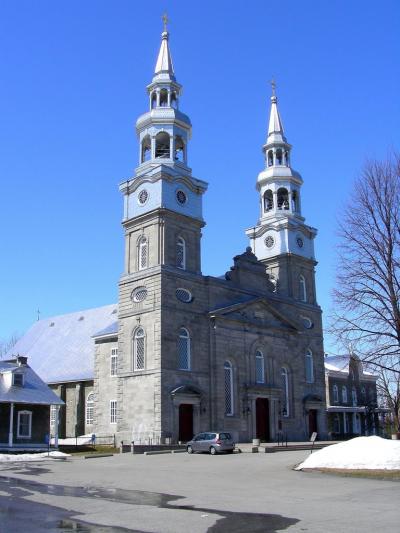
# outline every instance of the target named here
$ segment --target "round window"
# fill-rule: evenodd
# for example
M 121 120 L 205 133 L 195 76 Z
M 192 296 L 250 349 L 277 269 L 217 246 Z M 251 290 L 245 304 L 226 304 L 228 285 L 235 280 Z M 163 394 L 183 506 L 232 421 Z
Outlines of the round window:
M 176 194 L 176 198 L 179 204 L 180 203 L 182 205 L 186 203 L 187 201 L 187 197 L 184 191 L 180 190 L 178 190 Z
M 192 300 L 192 296 L 191 292 L 187 290 L 182 288 L 178 288 L 177 290 L 176 288 L 176 295 L 177 299 L 184 303 L 190 303 Z
M 303 239 L 301 237 L 297 237 L 296 242 L 297 240 L 297 245 L 301 248 L 303 247 L 304 243 Z
M 146 287 L 142 286 L 135 288 L 132 292 L 131 298 L 133 302 L 141 302 L 145 300 L 147 296 L 148 292 Z
M 302 317 L 303 326 L 307 329 L 312 329 L 313 327 L 313 322 L 307 317 Z
M 264 242 L 267 248 L 271 248 L 273 247 L 275 242 L 273 237 L 270 235 L 266 237 Z
M 143 189 L 139 194 L 138 197 L 138 201 L 141 205 L 145 204 L 148 199 L 149 195 L 147 191 L 148 190 Z

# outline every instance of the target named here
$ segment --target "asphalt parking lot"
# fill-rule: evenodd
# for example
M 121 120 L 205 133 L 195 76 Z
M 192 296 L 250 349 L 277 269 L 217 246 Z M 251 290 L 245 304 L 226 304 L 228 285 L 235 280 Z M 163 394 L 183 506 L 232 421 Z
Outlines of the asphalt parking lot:
M 55 462 L 4 464 L 0 466 L 0 533 L 54 531 L 115 532 L 122 531 L 171 533 L 230 532 L 249 532 L 302 531 L 319 533 L 342 532 L 398 531 L 399 518 L 400 482 L 342 477 L 318 473 L 294 472 L 292 467 L 303 460 L 309 451 L 269 454 L 241 454 L 213 456 L 198 454 L 174 454 L 149 456 L 125 454 L 93 459 L 74 458 L 64 462 Z

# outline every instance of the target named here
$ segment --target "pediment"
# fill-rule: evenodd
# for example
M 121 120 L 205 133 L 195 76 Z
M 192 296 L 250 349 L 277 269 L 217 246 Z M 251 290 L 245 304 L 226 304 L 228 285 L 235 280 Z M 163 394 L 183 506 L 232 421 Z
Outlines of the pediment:
M 287 332 L 296 333 L 299 331 L 297 325 L 288 317 L 279 310 L 275 308 L 273 304 L 264 298 L 259 297 L 249 301 L 220 307 L 215 309 L 209 313 L 211 318 L 217 318 L 225 320 L 252 324 L 267 328 L 283 330 Z

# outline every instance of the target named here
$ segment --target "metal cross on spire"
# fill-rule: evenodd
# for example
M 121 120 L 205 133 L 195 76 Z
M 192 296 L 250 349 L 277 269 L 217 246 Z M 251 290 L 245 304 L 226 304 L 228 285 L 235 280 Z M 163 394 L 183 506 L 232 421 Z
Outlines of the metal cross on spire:
M 276 82 L 274 78 L 269 82 L 271 83 L 272 91 L 272 96 L 276 96 Z
M 167 14 L 168 13 L 164 13 L 164 15 L 162 17 L 163 22 L 164 26 L 164 32 L 167 32 L 167 25 L 169 21 Z

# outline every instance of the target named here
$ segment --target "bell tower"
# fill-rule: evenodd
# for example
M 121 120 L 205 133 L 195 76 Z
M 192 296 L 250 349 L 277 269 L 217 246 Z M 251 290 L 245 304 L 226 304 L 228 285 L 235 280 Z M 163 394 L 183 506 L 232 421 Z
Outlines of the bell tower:
M 139 117 L 136 123 L 136 130 L 139 141 L 139 164 L 135 171 L 134 177 L 122 183 L 120 189 L 124 196 L 124 212 L 123 223 L 126 238 L 125 273 L 127 275 L 161 265 L 166 265 L 196 273 L 201 273 L 200 248 L 201 229 L 204 225 L 202 214 L 202 196 L 208 184 L 192 176 L 192 172 L 188 165 L 188 145 L 191 135 L 191 123 L 189 117 L 179 110 L 182 87 L 176 80 L 169 44 L 169 34 L 166 27 L 166 17 L 164 17 L 164 28 L 152 82 L 147 86 L 149 110 Z
M 258 175 L 256 186 L 260 196 L 260 216 L 256 226 L 246 230 L 253 251 L 259 260 L 265 264 L 267 273 L 276 288 L 276 292 L 288 297 L 307 303 L 316 304 L 314 268 L 316 264 L 314 253 L 314 239 L 317 234 L 317 230 L 305 224 L 301 209 L 301 187 L 303 183 L 302 176 L 291 167 L 291 146 L 287 141 L 278 108 L 275 83 L 273 80 L 272 87 L 271 105 L 267 138 L 262 150 L 265 158 L 265 167 Z

